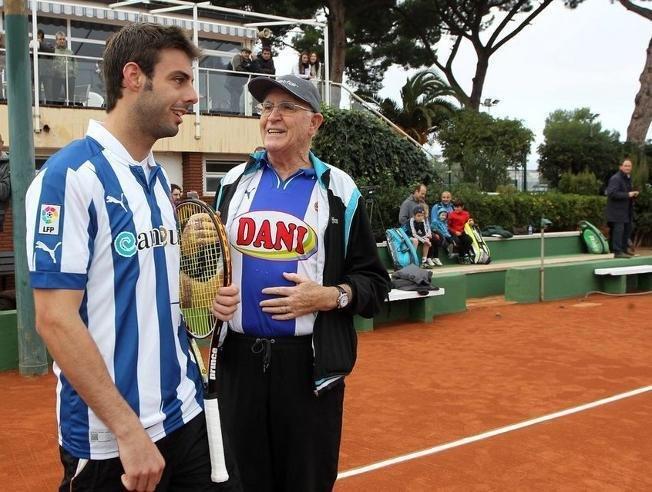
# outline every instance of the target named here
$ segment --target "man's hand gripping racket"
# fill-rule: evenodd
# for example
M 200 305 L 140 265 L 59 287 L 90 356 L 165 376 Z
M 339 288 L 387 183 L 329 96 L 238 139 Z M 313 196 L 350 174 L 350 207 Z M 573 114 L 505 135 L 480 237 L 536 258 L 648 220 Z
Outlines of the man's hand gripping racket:
M 191 347 L 204 381 L 204 402 L 209 448 L 212 468 L 211 477 L 213 482 L 226 482 L 229 477 L 226 466 L 217 395 L 216 371 L 219 341 L 223 323 L 212 314 L 211 307 L 214 299 L 220 287 L 231 285 L 231 260 L 226 232 L 220 219 L 210 207 L 198 200 L 191 199 L 180 202 L 176 208 L 180 241 L 180 308 L 190 335 Z M 211 337 L 208 373 L 195 339 Z

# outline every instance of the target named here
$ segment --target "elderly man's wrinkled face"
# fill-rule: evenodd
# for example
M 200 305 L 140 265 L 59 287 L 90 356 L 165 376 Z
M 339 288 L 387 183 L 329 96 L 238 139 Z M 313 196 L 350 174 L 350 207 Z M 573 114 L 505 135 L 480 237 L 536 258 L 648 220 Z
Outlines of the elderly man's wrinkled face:
M 427 189 L 426 187 L 422 185 L 416 190 L 414 194 L 416 199 L 420 201 L 421 201 L 425 200 Z
M 278 106 L 281 102 L 290 102 L 305 108 L 309 107 L 306 103 L 279 89 L 273 89 L 266 96 L 263 102 L 272 104 L 276 106 L 271 113 L 265 113 L 260 117 L 259 126 L 264 146 L 270 154 L 281 153 L 288 155 L 302 155 L 309 150 L 311 140 L 323 120 L 323 115 L 308 110 L 300 109 L 290 113 L 279 111 Z
M 65 48 L 66 46 L 66 37 L 62 35 L 57 35 L 56 38 L 55 42 L 57 47 L 60 48 Z

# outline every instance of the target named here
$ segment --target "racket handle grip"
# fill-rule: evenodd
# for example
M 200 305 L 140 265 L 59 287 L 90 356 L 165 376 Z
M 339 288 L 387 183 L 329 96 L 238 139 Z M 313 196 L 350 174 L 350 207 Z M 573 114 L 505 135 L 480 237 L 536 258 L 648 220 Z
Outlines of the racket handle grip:
M 218 402 L 216 398 L 205 399 L 204 405 L 205 407 L 205 414 L 207 426 L 207 434 L 211 466 L 211 481 L 218 483 L 227 481 L 229 477 L 226 466 L 223 439 L 221 428 Z

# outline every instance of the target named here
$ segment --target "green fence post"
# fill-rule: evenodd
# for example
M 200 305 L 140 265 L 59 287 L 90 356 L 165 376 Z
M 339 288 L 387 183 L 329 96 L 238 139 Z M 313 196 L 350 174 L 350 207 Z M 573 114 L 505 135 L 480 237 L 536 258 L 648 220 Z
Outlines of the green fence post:
M 35 329 L 34 302 L 28 279 L 28 270 L 25 245 L 26 241 L 25 202 L 25 194 L 35 172 L 32 115 L 31 78 L 28 48 L 29 40 L 28 34 L 27 7 L 25 0 L 5 0 L 4 4 L 7 54 L 6 53 L 7 74 L 10 156 L 10 164 L 12 195 L 13 229 L 13 243 L 15 255 L 15 274 L 19 359 L 19 370 L 21 375 L 39 375 L 46 374 L 48 370 L 47 356 L 44 344 Z

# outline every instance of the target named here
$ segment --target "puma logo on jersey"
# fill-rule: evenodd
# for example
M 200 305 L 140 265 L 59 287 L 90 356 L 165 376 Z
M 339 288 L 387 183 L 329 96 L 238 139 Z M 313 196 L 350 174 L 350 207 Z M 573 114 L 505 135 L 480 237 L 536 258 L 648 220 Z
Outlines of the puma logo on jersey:
M 124 200 L 124 193 L 121 193 L 121 195 L 120 200 L 119 200 L 112 196 L 108 195 L 106 197 L 106 203 L 117 204 L 118 204 L 123 208 L 125 212 L 127 212 L 127 208 L 125 207 Z
M 255 187 L 254 187 L 249 190 L 247 190 L 244 192 L 248 200 L 251 199 L 250 194 L 257 188 Z
M 35 250 L 41 250 L 47 252 L 52 260 L 53 263 L 56 264 L 56 257 L 55 255 L 56 249 L 63 243 L 59 242 L 52 249 L 47 246 L 46 244 L 41 241 L 37 241 L 35 244 Z

